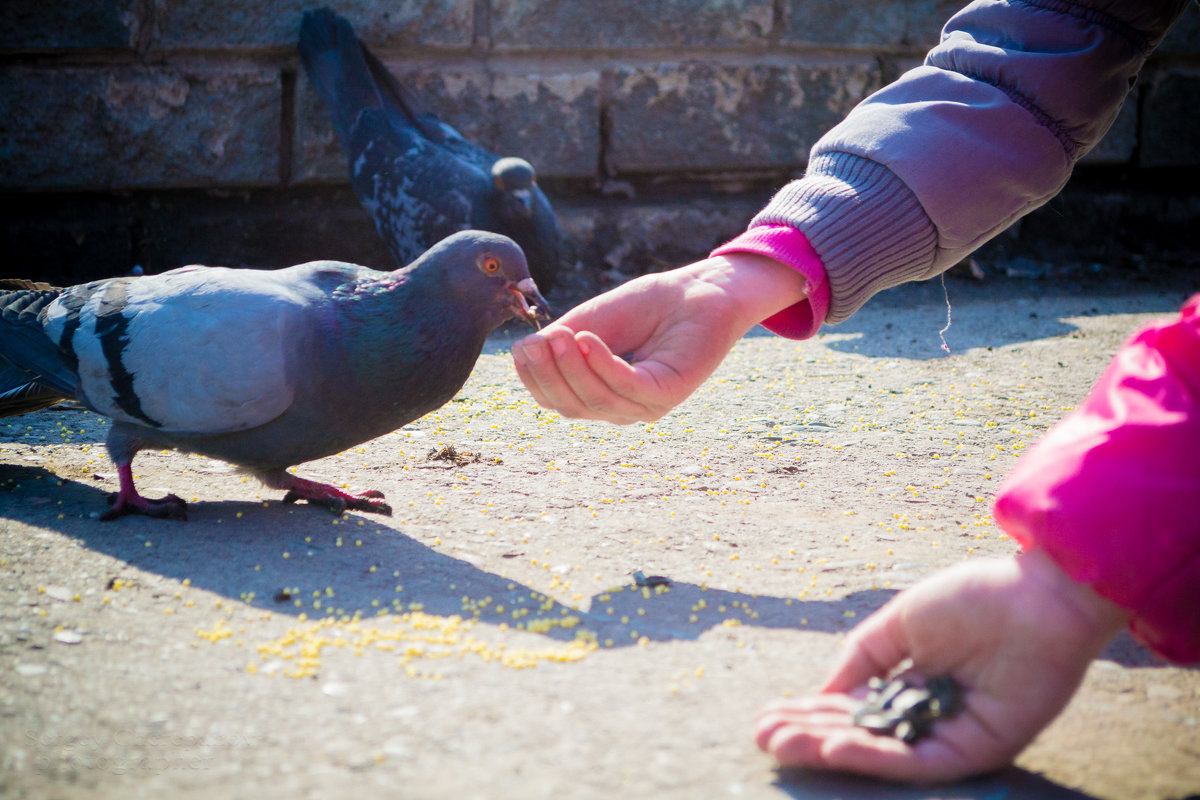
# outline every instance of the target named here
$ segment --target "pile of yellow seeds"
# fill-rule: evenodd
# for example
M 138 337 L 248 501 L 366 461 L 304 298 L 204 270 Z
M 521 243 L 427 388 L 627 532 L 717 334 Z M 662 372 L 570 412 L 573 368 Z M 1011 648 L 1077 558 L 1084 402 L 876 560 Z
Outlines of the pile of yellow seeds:
M 492 642 L 471 633 L 475 623 L 458 616 L 440 616 L 417 611 L 372 619 L 368 620 L 327 618 L 309 621 L 305 619 L 282 635 L 257 645 L 259 659 L 248 664 L 246 668 L 249 673 L 283 674 L 292 678 L 314 677 L 320 672 L 322 652 L 329 648 L 347 649 L 359 657 L 370 650 L 397 654 L 397 664 L 412 678 L 441 679 L 441 672 L 422 668 L 422 663 L 451 658 L 463 659 L 474 658 L 513 669 L 532 668 L 543 662 L 575 662 L 584 659 L 599 647 L 592 633 L 581 630 L 573 641 L 537 649 L 511 647 L 503 642 Z M 233 633 L 220 618 L 211 629 L 196 628 L 198 637 L 216 643 Z M 561 627 L 573 627 L 574 622 L 560 623 Z M 276 665 L 272 670 L 264 668 L 266 664 Z

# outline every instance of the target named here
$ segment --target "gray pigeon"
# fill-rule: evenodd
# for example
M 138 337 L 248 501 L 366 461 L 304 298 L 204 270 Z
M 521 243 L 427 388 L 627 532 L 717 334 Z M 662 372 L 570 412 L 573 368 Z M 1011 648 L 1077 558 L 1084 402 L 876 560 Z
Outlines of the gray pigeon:
M 62 289 L 26 282 L 0 282 L 0 415 L 11 417 L 69 397 L 114 421 L 106 443 L 121 483 L 105 520 L 132 513 L 183 519 L 186 503 L 174 495 L 154 500 L 141 497 L 134 485 L 131 462 L 141 448 L 171 447 L 228 461 L 259 477 L 268 487 L 287 491 L 286 502 L 302 499 L 333 508 L 391 513 L 378 490 L 355 495 L 290 474 L 287 467 L 333 454 L 396 429 L 448 402 L 465 383 L 490 332 L 509 319 L 547 319 L 546 305 L 528 271 L 523 253 L 511 239 L 491 233 L 469 230 L 446 238 L 409 266 L 389 273 L 334 261 L 318 261 L 275 271 L 191 266 L 152 276 L 111 278 Z
M 349 22 L 326 9 L 304 13 L 299 32 L 299 54 L 309 79 L 331 111 L 333 125 L 348 157 L 351 184 L 398 264 L 404 264 L 447 235 L 467 228 L 493 231 L 514 238 L 526 254 L 532 275 L 544 291 L 552 287 L 559 264 L 561 238 L 554 211 L 538 184 L 533 166 L 523 158 L 500 157 L 472 142 L 420 106 L 413 94 L 398 82 L 356 36 Z

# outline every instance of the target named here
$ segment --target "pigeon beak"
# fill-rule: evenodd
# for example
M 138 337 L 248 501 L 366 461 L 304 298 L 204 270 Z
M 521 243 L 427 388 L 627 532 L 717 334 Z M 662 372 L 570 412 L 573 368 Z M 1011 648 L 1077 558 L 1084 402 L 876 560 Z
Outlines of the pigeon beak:
M 530 218 L 532 215 L 532 192 L 528 189 L 514 189 L 512 194 L 518 202 L 517 212 L 524 218 Z
M 514 309 L 518 317 L 540 329 L 540 320 L 550 320 L 549 306 L 541 294 L 532 278 L 526 278 L 515 284 L 509 283 L 507 288 L 515 297 Z

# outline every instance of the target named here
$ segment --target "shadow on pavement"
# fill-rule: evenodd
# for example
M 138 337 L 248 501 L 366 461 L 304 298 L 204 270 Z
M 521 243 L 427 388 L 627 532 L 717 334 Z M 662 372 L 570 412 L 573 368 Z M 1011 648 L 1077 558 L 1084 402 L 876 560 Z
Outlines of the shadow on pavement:
M 779 770 L 775 785 L 785 796 L 799 800 L 1094 800 L 1094 796 L 1061 786 L 1033 773 L 1015 767 L 1011 767 L 992 774 L 947 785 L 929 786 L 909 786 L 850 775 L 802 770 Z
M 395 521 L 350 513 L 338 519 L 325 510 L 301 504 L 228 501 L 190 503 L 188 522 L 131 517 L 104 523 L 88 516 L 105 508 L 107 492 L 82 482 L 61 479 L 40 467 L 0 464 L 0 485 L 9 491 L 3 516 L 59 532 L 94 550 L 143 570 L 273 612 L 311 618 L 370 616 L 416 610 L 441 616 L 475 617 L 481 622 L 533 629 L 553 639 L 571 641 L 584 629 L 615 648 L 633 645 L 643 636 L 652 641 L 693 640 L 712 628 L 737 625 L 833 632 L 848 630 L 856 620 L 884 603 L 894 593 L 891 589 L 856 593 L 837 600 L 812 601 L 728 591 L 679 582 L 661 588 L 637 587 L 632 580 L 594 593 L 587 612 L 563 604 L 533 588 L 423 544 L 404 534 Z
M 666 592 L 630 584 L 594 594 L 589 612 L 576 611 L 523 584 L 424 545 L 378 518 L 351 514 L 337 519 L 323 509 L 269 502 L 199 502 L 191 504 L 186 524 L 133 517 L 106 524 L 88 516 L 105 507 L 107 492 L 79 481 L 63 480 L 39 466 L 0 464 L 0 516 L 73 538 L 83 546 L 134 567 L 273 612 L 315 619 L 325 615 L 366 617 L 418 607 L 426 613 L 470 618 L 478 607 L 480 621 L 490 624 L 543 621 L 555 623 L 538 628 L 545 637 L 571 641 L 583 629 L 615 647 L 629 647 L 643 636 L 655 641 L 692 640 L 711 630 L 728 625 L 835 632 L 847 630 L 858 620 L 847 618 L 847 610 L 860 616 L 885 603 L 893 591 L 867 591 L 830 601 L 808 601 L 727 591 L 674 581 Z M 774 785 L 783 796 L 801 800 L 1086 800 L 1090 797 L 1016 768 L 946 787 L 911 787 L 840 774 L 791 770 L 780 770 Z M 123 575 L 118 565 L 112 575 L 94 575 L 98 584 Z M 578 617 L 577 625 L 563 626 L 563 619 Z
M 991 348 L 1060 337 L 1076 332 L 1077 326 L 1064 321 L 1063 317 L 1100 315 L 1100 306 L 1111 308 L 1113 303 L 1101 303 L 1097 298 L 1105 293 L 1119 295 L 1129 281 L 1111 280 L 1099 286 L 1084 287 L 1069 281 L 1040 281 L 993 279 L 980 282 L 949 278 L 944 286 L 936 279 L 894 287 L 872 298 L 865 310 L 842 323 L 822 328 L 820 335 L 839 338 L 825 343 L 832 350 L 869 357 L 930 360 L 976 348 Z M 1148 294 L 1139 284 L 1136 298 L 1131 298 L 1123 312 L 1173 314 L 1190 293 L 1185 281 L 1168 281 L 1156 286 L 1160 292 Z M 759 326 L 750 335 L 774 336 Z

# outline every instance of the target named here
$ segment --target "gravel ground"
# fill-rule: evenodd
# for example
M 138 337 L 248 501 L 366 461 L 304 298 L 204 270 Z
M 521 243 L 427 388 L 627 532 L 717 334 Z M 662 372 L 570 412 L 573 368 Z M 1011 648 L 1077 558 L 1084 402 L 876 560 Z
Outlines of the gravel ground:
M 1181 798 L 1200 792 L 1200 670 L 1166 665 L 1124 635 L 1091 668 L 1075 702 L 1007 771 L 950 787 L 900 787 L 841 776 L 777 772 L 748 736 L 755 711 L 767 701 L 812 690 L 828 671 L 844 633 L 898 590 L 951 563 L 1015 551 L 990 518 L 990 495 L 1020 453 L 1080 400 L 1124 337 L 1139 323 L 1176 310 L 1197 279 L 1180 273 L 1163 280 L 948 282 L 954 323 L 939 341 L 948 311 L 937 281 L 881 295 L 850 322 L 800 344 L 753 331 L 693 398 L 658 423 L 620 428 L 565 419 L 534 407 L 511 367 L 509 333 L 494 337 L 463 393 L 440 411 L 354 450 L 300 467 L 300 474 L 386 492 L 396 511 L 391 518 L 290 505 L 221 462 L 170 452 L 142 454 L 134 465 L 146 494 L 174 491 L 191 501 L 187 523 L 138 519 L 98 522 L 116 474 L 103 452 L 104 420 L 70 406 L 2 422 L 0 431 L 0 795 L 7 797 L 211 797 L 600 798 L 631 794 L 671 798 Z M 668 587 L 636 587 L 633 573 L 669 578 Z

